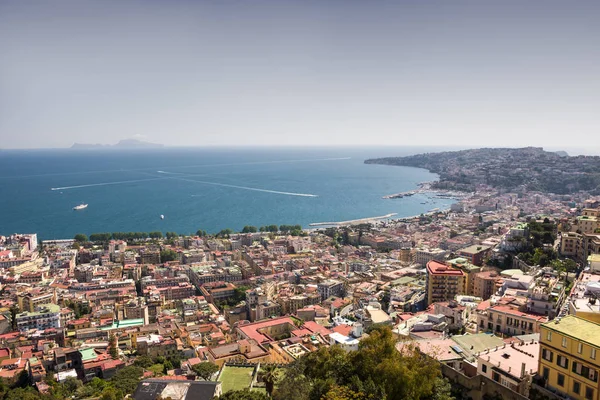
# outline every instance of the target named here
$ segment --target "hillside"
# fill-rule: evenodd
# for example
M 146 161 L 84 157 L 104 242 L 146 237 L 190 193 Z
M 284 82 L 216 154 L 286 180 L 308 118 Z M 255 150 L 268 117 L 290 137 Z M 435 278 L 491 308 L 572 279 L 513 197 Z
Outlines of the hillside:
M 526 148 L 486 148 L 446 152 L 420 154 L 404 157 L 392 157 L 366 160 L 365 164 L 378 164 L 424 168 L 440 176 L 440 180 L 434 184 L 433 188 L 472 191 L 479 184 L 485 184 L 499 189 L 537 191 L 549 193 L 566 194 L 581 191 L 586 191 L 592 194 L 600 194 L 600 156 L 569 156 L 564 152 L 549 152 L 537 147 Z

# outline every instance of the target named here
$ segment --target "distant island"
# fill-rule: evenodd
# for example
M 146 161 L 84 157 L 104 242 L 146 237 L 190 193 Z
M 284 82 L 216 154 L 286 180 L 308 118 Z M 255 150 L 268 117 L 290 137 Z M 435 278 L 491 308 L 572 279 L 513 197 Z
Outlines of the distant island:
M 99 144 L 92 144 L 74 143 L 71 147 L 71 149 L 147 149 L 162 148 L 165 146 L 161 144 L 152 143 L 135 139 L 124 139 L 113 145 Z
M 594 195 L 600 194 L 600 156 L 569 156 L 565 151 L 549 152 L 537 147 L 527 147 L 525 148 L 488 148 L 421 154 L 403 157 L 391 157 L 365 160 L 365 164 L 378 164 L 424 168 L 439 175 L 440 179 L 432 185 L 432 189 L 474 191 L 479 184 L 510 191 L 538 191 L 546 193 L 566 194 L 584 191 Z

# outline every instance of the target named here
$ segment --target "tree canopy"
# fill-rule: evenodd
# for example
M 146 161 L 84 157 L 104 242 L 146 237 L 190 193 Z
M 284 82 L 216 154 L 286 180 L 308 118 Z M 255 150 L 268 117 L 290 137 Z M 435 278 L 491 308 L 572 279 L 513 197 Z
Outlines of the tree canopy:
M 452 399 L 449 386 L 441 374 L 439 364 L 434 360 L 421 354 L 414 345 L 408 344 L 402 347 L 402 353 L 396 349 L 397 343 L 389 327 L 376 327 L 369 336 L 360 342 L 359 351 L 347 352 L 339 347 L 322 348 L 295 361 L 285 372 L 274 391 L 273 398 L 277 400 L 336 400 L 341 399 L 372 400 L 395 399 L 399 400 Z
M 219 367 L 215 364 L 210 362 L 202 362 L 191 366 L 194 373 L 206 381 L 209 381 L 212 376 L 218 371 L 219 371 Z

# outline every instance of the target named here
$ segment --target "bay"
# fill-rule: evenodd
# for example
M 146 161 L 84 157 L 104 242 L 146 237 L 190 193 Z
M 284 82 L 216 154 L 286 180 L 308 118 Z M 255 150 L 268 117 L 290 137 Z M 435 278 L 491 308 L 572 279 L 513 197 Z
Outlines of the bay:
M 155 150 L 0 150 L 0 234 L 37 232 L 41 239 L 71 238 L 77 233 L 144 231 L 173 231 L 186 234 L 202 229 L 213 233 L 225 228 L 241 230 L 244 225 L 299 224 L 306 228 L 310 223 L 351 220 L 397 213 L 396 217 L 417 215 L 435 208 L 446 208 L 455 201 L 418 195 L 401 199 L 381 199 L 385 195 L 415 189 L 419 182 L 436 180 L 437 176 L 423 169 L 363 164 L 366 158 L 396 156 L 443 150 L 431 148 L 390 147 L 288 148 L 275 147 L 233 148 L 167 148 Z M 78 211 L 71 209 L 81 203 L 89 204 L 86 209 Z

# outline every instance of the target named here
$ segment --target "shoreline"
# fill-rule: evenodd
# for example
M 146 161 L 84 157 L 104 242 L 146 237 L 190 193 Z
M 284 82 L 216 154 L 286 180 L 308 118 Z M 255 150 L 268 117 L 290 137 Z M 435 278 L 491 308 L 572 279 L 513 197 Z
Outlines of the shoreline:
M 400 199 L 406 197 L 410 197 L 419 194 L 431 194 L 434 198 L 449 199 L 460 200 L 466 198 L 473 193 L 467 193 L 443 189 L 432 189 L 431 187 L 434 182 L 422 182 L 418 184 L 418 188 L 413 190 L 386 195 L 381 197 L 384 199 Z
M 382 216 L 380 216 L 363 218 L 351 220 L 334 222 L 324 222 L 310 223 L 308 227 L 315 227 L 330 226 L 335 227 L 339 226 L 352 225 L 364 223 L 368 223 L 374 221 L 378 221 L 384 219 L 388 219 L 397 214 L 398 213 L 390 213 Z

